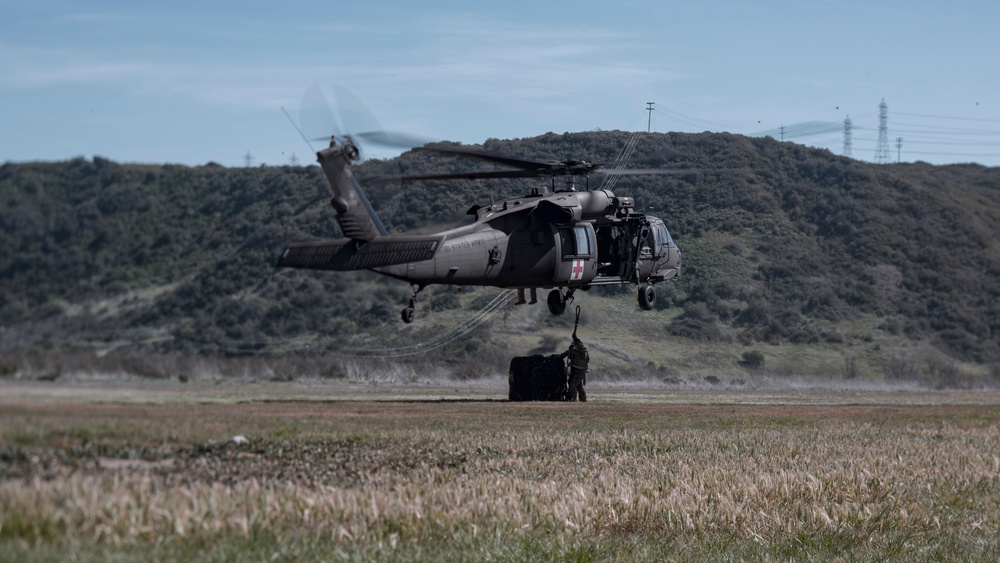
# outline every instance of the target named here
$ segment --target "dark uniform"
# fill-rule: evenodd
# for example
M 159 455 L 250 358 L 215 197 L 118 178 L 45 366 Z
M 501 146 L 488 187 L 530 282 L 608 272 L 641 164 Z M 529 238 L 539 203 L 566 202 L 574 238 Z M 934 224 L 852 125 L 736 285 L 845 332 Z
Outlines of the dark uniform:
M 576 401 L 578 393 L 580 402 L 586 402 L 586 393 L 584 389 L 589 362 L 589 356 L 587 348 L 580 339 L 574 336 L 573 342 L 568 350 L 561 355 L 564 358 L 568 356 L 570 360 L 570 375 L 568 397 L 568 401 Z

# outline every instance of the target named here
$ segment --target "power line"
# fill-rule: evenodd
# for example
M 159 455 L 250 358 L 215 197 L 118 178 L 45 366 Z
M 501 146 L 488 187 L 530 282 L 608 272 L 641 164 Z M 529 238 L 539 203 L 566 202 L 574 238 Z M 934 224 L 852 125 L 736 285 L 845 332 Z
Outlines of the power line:
M 992 157 L 996 158 L 1000 157 L 1000 152 L 994 153 L 980 153 L 958 152 L 936 151 L 908 151 L 908 154 L 934 156 L 949 156 L 972 157 Z
M 896 112 L 897 115 L 928 118 L 933 119 L 940 119 L 962 121 L 989 122 L 1000 123 L 1000 119 L 967 117 L 953 116 L 947 116 L 916 113 Z
M 1000 135 L 1000 130 L 975 129 L 963 128 L 954 128 L 930 125 L 906 123 L 901 123 L 899 124 L 908 127 L 921 127 L 931 131 L 932 129 L 935 134 L 957 134 L 980 135 Z
M 747 134 L 751 136 L 767 136 L 835 151 L 840 150 L 853 157 L 853 145 L 876 145 L 875 162 L 885 164 L 891 162 L 891 142 L 888 129 L 888 106 L 884 99 L 879 105 L 879 126 L 872 126 L 871 120 L 877 113 L 869 112 L 847 116 L 851 120 L 849 130 L 843 122 L 814 121 L 781 126 L 770 130 Z M 920 118 L 896 123 L 893 132 L 902 137 L 911 145 L 939 145 L 946 150 L 920 152 L 908 151 L 909 155 L 936 155 L 944 157 L 966 157 L 972 159 L 986 157 L 996 158 L 1000 155 L 984 152 L 948 152 L 946 146 L 964 146 L 988 149 L 1000 145 L 1000 129 L 993 129 L 993 123 L 1000 123 L 1000 119 L 978 118 L 916 113 L 894 112 L 898 115 Z M 674 123 L 692 130 L 740 132 L 741 127 L 724 125 L 695 117 L 658 105 L 647 104 L 647 130 L 651 130 L 651 113 L 656 112 L 668 118 Z M 970 122 L 983 123 L 981 128 L 973 127 Z M 897 147 L 897 160 L 901 160 L 901 147 Z M 870 131 L 878 131 L 875 135 L 865 134 Z
M 654 109 L 656 113 L 661 114 L 673 120 L 698 128 L 704 128 L 704 130 L 713 130 L 711 129 L 727 130 L 732 128 L 726 125 L 705 120 L 691 116 L 672 110 L 661 105 L 657 105 Z
M 908 142 L 912 144 L 937 145 L 960 146 L 983 146 L 985 147 L 1000 146 L 1000 142 L 974 142 L 960 141 L 938 140 L 914 140 L 908 137 Z M 923 138 L 918 135 L 918 139 Z

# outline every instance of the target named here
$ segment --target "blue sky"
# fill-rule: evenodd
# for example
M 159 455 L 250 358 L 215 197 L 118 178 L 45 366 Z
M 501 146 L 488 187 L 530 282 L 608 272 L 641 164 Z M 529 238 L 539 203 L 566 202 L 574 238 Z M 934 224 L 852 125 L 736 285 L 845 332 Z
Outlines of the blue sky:
M 891 154 L 907 161 L 1000 163 L 1000 2 L 971 0 L 955 2 L 849 1 L 815 3 L 786 1 L 503 1 L 485 7 L 469 1 L 380 2 L 132 1 L 0 0 L 0 161 L 62 160 L 97 155 L 123 162 L 241 165 L 248 152 L 257 165 L 312 161 L 310 151 L 280 109 L 284 106 L 298 122 L 303 95 L 311 85 L 339 85 L 353 92 L 385 129 L 468 143 L 594 129 L 646 129 L 646 102 L 654 101 L 653 130 L 778 135 L 782 126 L 791 140 L 843 152 L 843 118 L 852 117 L 854 159 L 872 161 L 875 155 L 880 100 L 888 102 Z M 301 125 L 308 135 L 325 133 L 315 119 Z M 366 128 L 373 120 L 358 117 L 353 127 Z

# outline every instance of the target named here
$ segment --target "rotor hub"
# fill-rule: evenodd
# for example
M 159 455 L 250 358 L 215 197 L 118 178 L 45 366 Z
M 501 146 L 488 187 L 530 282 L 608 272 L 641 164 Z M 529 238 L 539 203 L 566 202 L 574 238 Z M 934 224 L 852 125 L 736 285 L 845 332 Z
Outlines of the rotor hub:
M 360 153 L 358 148 L 351 141 L 347 141 L 344 145 L 342 150 L 346 158 L 350 161 L 357 161 L 360 157 Z M 333 142 L 331 139 L 331 143 Z

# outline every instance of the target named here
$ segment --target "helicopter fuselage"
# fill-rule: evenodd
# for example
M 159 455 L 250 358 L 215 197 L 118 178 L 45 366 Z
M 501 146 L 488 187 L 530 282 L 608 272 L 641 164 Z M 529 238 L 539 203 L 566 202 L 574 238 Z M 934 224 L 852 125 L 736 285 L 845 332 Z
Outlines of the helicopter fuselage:
M 352 173 L 350 162 L 358 158 L 358 151 L 350 142 L 340 145 L 332 141 L 330 147 L 316 154 L 333 193 L 331 204 L 345 238 L 289 244 L 279 260 L 277 266 L 338 271 L 366 269 L 411 283 L 414 287 L 414 297 L 401 316 L 406 323 L 412 321 L 416 294 L 428 285 L 486 286 L 523 289 L 556 288 L 548 296 L 548 307 L 555 315 L 563 312 L 575 289 L 588 289 L 594 285 L 633 284 L 639 286 L 638 299 L 642 309 L 651 309 L 655 298 L 653 283 L 676 278 L 680 274 L 681 254 L 662 220 L 635 211 L 633 198 L 617 196 L 608 190 L 566 191 L 551 192 L 536 188 L 529 194 L 485 206 L 475 206 L 468 211 L 476 218 L 472 224 L 430 235 L 390 236 Z M 569 161 L 555 164 L 554 170 L 566 172 L 581 162 Z M 489 155 L 489 159 L 510 160 Z
M 444 284 L 514 288 L 585 288 L 595 285 L 656 282 L 671 279 L 679 275 L 681 254 L 661 219 L 633 212 L 631 198 L 619 198 L 607 190 L 585 192 L 534 193 L 470 211 L 478 217 L 473 224 L 440 233 L 444 238 L 432 259 L 378 268 L 374 271 L 418 285 Z

